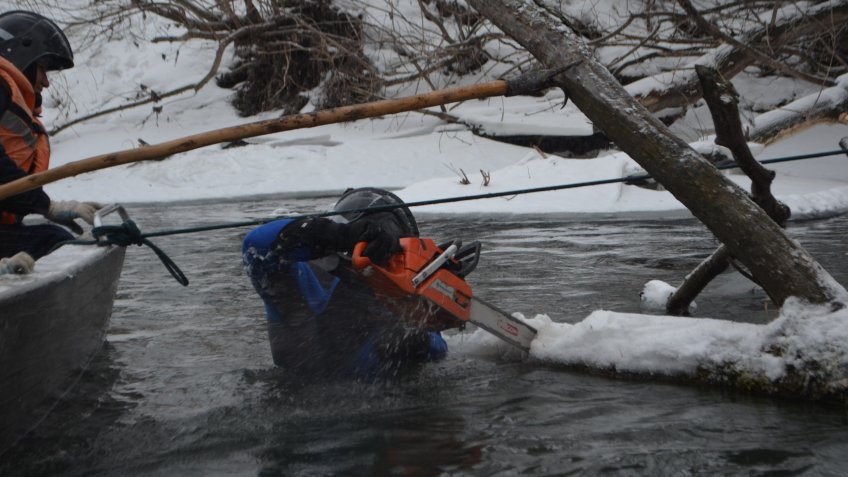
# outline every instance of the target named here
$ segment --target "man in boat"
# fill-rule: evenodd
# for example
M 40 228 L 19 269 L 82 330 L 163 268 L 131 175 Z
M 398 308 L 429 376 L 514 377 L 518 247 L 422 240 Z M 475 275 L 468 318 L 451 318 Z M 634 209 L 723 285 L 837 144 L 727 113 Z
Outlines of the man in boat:
M 360 242 L 368 242 L 362 255 L 378 265 L 385 265 L 393 254 L 402 250 L 398 239 L 404 237 L 416 237 L 420 234 L 415 220 L 407 207 L 371 212 L 357 212 L 362 208 L 404 204 L 397 196 L 383 189 L 361 188 L 346 191 L 335 204 L 334 212 L 353 211 L 332 216 L 296 220 L 282 219 L 265 224 L 251 231 L 243 241 L 243 258 L 247 273 L 265 305 L 273 360 L 277 366 L 301 374 L 312 376 L 342 375 L 363 378 L 392 375 L 409 365 L 444 358 L 448 348 L 440 333 L 425 330 L 401 319 L 377 296 L 363 273 L 353 269 L 351 262 L 353 247 Z
M 25 11 L 12 11 L 0 14 L 0 185 L 48 169 L 50 151 L 47 132 L 39 119 L 41 109 L 42 91 L 49 86 L 48 72 L 73 67 L 73 54 L 66 36 L 54 22 L 38 14 Z M 45 255 L 57 244 L 75 237 L 60 224 L 81 235 L 82 229 L 74 220 L 79 218 L 90 224 L 99 205 L 94 203 L 71 201 L 54 201 L 40 188 L 0 200 L 0 257 L 12 257 L 23 251 L 36 260 Z M 51 222 L 46 224 L 24 225 L 21 220 L 28 214 L 41 214 Z

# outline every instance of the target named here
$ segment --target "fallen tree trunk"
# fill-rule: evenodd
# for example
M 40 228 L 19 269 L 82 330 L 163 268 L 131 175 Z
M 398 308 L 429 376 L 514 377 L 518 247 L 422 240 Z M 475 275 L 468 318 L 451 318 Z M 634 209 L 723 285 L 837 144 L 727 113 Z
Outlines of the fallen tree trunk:
M 702 97 L 699 80 L 693 68 L 696 65 L 710 66 L 718 70 L 724 78 L 731 78 L 756 61 L 750 48 L 761 49 L 765 47 L 774 51 L 790 40 L 820 29 L 823 24 L 831 26 L 844 24 L 848 19 L 848 1 L 840 0 L 815 5 L 803 11 L 795 4 L 787 6 L 795 11 L 778 17 L 774 23 L 766 22 L 767 27 L 739 36 L 737 45 L 724 43 L 701 57 L 678 69 L 653 75 L 629 84 L 624 88 L 651 111 L 656 112 L 668 108 L 677 108 L 689 106 Z
M 673 134 L 621 86 L 606 68 L 595 60 L 588 48 L 574 32 L 563 29 L 560 23 L 534 4 L 518 0 L 469 0 L 470 4 L 531 53 L 544 65 L 555 69 L 578 63 L 555 78 L 557 85 L 564 88 L 573 102 L 598 127 L 691 211 L 751 272 L 780 306 L 790 297 L 795 296 L 812 303 L 834 302 L 844 291 L 805 250 L 789 238 L 779 226 L 737 186 L 727 179 L 711 164 Z

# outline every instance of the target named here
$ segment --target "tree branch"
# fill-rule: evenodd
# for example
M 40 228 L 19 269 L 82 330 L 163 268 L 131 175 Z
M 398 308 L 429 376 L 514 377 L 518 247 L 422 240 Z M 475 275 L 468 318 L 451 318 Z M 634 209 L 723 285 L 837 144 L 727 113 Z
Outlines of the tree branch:
M 785 64 L 775 60 L 752 46 L 741 42 L 723 32 L 717 28 L 711 23 L 705 20 L 703 16 L 694 8 L 689 0 L 677 0 L 680 5 L 699 26 L 710 34 L 726 43 L 742 50 L 759 62 L 769 66 L 790 76 L 819 85 L 830 86 L 834 84 L 826 78 L 818 78 L 804 73 L 791 68 Z
M 644 105 L 654 112 L 667 108 L 684 107 L 694 103 L 701 97 L 700 83 L 693 68 L 695 64 L 711 66 L 717 69 L 724 78 L 731 78 L 753 62 L 753 58 L 746 49 L 730 44 L 723 44 L 691 62 L 691 66 L 671 72 L 650 76 L 629 84 L 625 88 Z M 828 25 L 830 31 L 848 20 L 848 0 L 838 0 L 812 6 L 801 12 L 780 17 L 773 26 L 762 26 L 742 34 L 740 42 L 747 45 L 774 44 L 787 44 L 791 39 L 800 38 L 812 32 L 824 30 L 823 25 Z

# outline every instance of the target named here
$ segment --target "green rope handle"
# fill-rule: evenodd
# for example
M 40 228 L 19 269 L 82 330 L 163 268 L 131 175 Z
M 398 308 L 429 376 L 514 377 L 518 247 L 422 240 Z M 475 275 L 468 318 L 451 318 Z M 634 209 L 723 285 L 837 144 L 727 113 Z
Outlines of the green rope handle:
M 119 225 L 103 225 L 92 228 L 91 232 L 98 244 L 112 244 L 122 246 L 136 245 L 140 246 L 145 245 L 152 249 L 168 271 L 177 282 L 184 286 L 188 286 L 189 282 L 187 278 L 181 270 L 176 264 L 167 254 L 145 237 L 145 236 L 133 220 L 128 219 Z
M 95 240 L 84 240 L 78 239 L 61 242 L 53 246 L 48 254 L 65 245 L 97 245 L 101 246 L 116 245 L 125 247 L 131 245 L 145 245 L 152 249 L 174 279 L 183 286 L 188 286 L 189 281 L 185 275 L 172 259 L 163 251 L 149 240 L 141 232 L 138 226 L 129 218 L 119 225 L 106 225 L 94 227 L 90 230 Z

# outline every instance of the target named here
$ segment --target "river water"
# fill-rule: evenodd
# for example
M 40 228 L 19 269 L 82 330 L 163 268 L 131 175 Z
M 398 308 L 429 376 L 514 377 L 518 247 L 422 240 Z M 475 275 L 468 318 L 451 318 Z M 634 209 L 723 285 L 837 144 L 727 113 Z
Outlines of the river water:
M 239 476 L 638 475 L 844 475 L 848 466 L 848 428 L 844 410 L 713 388 L 653 381 L 604 378 L 526 359 L 514 352 L 484 352 L 455 338 L 448 359 L 386 382 L 295 382 L 272 366 L 262 307 L 241 269 L 239 244 L 248 229 L 240 228 L 152 239 L 176 261 L 192 282 L 188 288 L 175 283 L 149 248 L 129 248 L 105 348 L 73 392 L 35 432 L 2 457 L 0 475 Z M 437 239 L 480 239 L 485 247 L 479 268 L 468 278 L 477 293 L 506 310 L 532 316 L 541 312 L 560 322 L 576 322 L 596 309 L 639 312 L 639 293 L 646 281 L 658 278 L 674 285 L 717 245 L 708 232 L 694 220 L 626 220 L 609 217 L 422 216 L 422 233 Z M 280 206 L 296 213 L 324 208 L 332 199 L 264 199 L 221 203 L 129 206 L 130 214 L 145 232 L 257 218 Z M 736 274 L 727 273 L 703 292 L 696 315 L 764 323 L 777 315 L 762 293 Z M 844 216 L 792 224 L 790 230 L 842 284 L 848 283 Z

